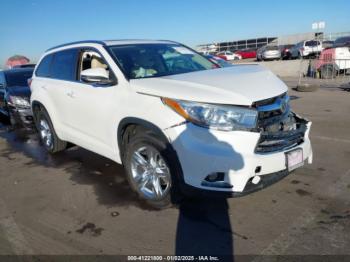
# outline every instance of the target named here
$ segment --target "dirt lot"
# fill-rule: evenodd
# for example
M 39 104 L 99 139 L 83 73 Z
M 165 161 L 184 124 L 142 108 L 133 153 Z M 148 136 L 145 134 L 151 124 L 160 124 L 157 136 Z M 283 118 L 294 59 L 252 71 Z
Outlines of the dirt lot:
M 291 90 L 292 104 L 295 111 L 313 121 L 311 136 L 314 152 L 314 163 L 296 171 L 280 182 L 264 190 L 242 198 L 230 199 L 207 199 L 185 202 L 180 206 L 161 211 L 151 210 L 137 200 L 125 181 L 123 168 L 109 160 L 77 147 L 54 156 L 47 155 L 39 143 L 37 135 L 13 130 L 2 124 L 0 135 L 0 254 L 109 254 L 142 255 L 203 254 L 231 255 L 248 254 L 350 254 L 350 92 L 341 89 L 323 87 L 316 92 L 302 93 Z M 294 87 L 296 79 L 290 78 L 285 81 L 290 87 Z

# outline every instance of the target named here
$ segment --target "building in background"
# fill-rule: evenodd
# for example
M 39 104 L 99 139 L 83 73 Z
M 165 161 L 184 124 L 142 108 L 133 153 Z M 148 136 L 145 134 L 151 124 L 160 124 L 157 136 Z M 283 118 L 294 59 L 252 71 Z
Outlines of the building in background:
M 215 52 L 224 51 L 228 50 L 233 52 L 241 50 L 255 50 L 266 45 L 275 45 L 279 46 L 286 45 L 293 45 L 299 42 L 306 40 L 311 40 L 315 39 L 322 40 L 334 40 L 339 37 L 346 36 L 350 35 L 350 32 L 334 33 L 310 32 L 302 33 L 290 35 L 270 37 L 264 37 L 248 39 L 241 40 L 237 40 L 222 42 L 211 43 L 198 45 L 196 48 L 199 51 L 204 53 L 207 52 L 211 53 Z

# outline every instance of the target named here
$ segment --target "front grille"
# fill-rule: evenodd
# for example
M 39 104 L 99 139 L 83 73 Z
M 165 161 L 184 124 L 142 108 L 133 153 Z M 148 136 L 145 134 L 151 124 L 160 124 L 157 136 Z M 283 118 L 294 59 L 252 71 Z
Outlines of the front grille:
M 256 153 L 267 153 L 286 150 L 296 146 L 304 142 L 304 137 L 306 130 L 306 121 L 297 117 L 294 113 L 290 111 L 289 102 L 289 97 L 284 93 L 283 95 L 273 98 L 255 103 L 256 107 L 259 112 L 258 119 L 258 127 L 261 132 L 260 138 L 255 150 Z

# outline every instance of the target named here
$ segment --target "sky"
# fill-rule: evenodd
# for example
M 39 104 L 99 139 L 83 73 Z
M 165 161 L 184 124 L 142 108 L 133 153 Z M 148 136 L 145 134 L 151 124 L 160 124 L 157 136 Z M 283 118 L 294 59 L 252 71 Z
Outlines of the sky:
M 264 0 L 236 1 L 222 0 L 218 1 L 210 0 L 180 0 L 176 1 L 158 0 L 51 0 L 0 0 L 0 67 L 4 65 L 7 58 L 15 54 L 25 55 L 35 62 L 47 48 L 64 43 L 81 40 L 126 39 L 165 39 L 178 41 L 193 47 L 197 44 L 269 36 L 276 36 L 308 32 L 312 31 L 311 24 L 316 21 L 326 21 L 326 32 L 350 32 L 350 0 L 344 0 L 302 0 L 284 1 Z

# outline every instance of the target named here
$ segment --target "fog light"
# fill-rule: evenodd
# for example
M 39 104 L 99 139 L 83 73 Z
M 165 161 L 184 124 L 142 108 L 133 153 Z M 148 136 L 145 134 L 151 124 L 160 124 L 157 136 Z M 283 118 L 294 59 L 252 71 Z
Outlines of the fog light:
M 261 178 L 260 176 L 254 176 L 252 180 L 252 183 L 256 185 L 257 184 L 260 182 Z

